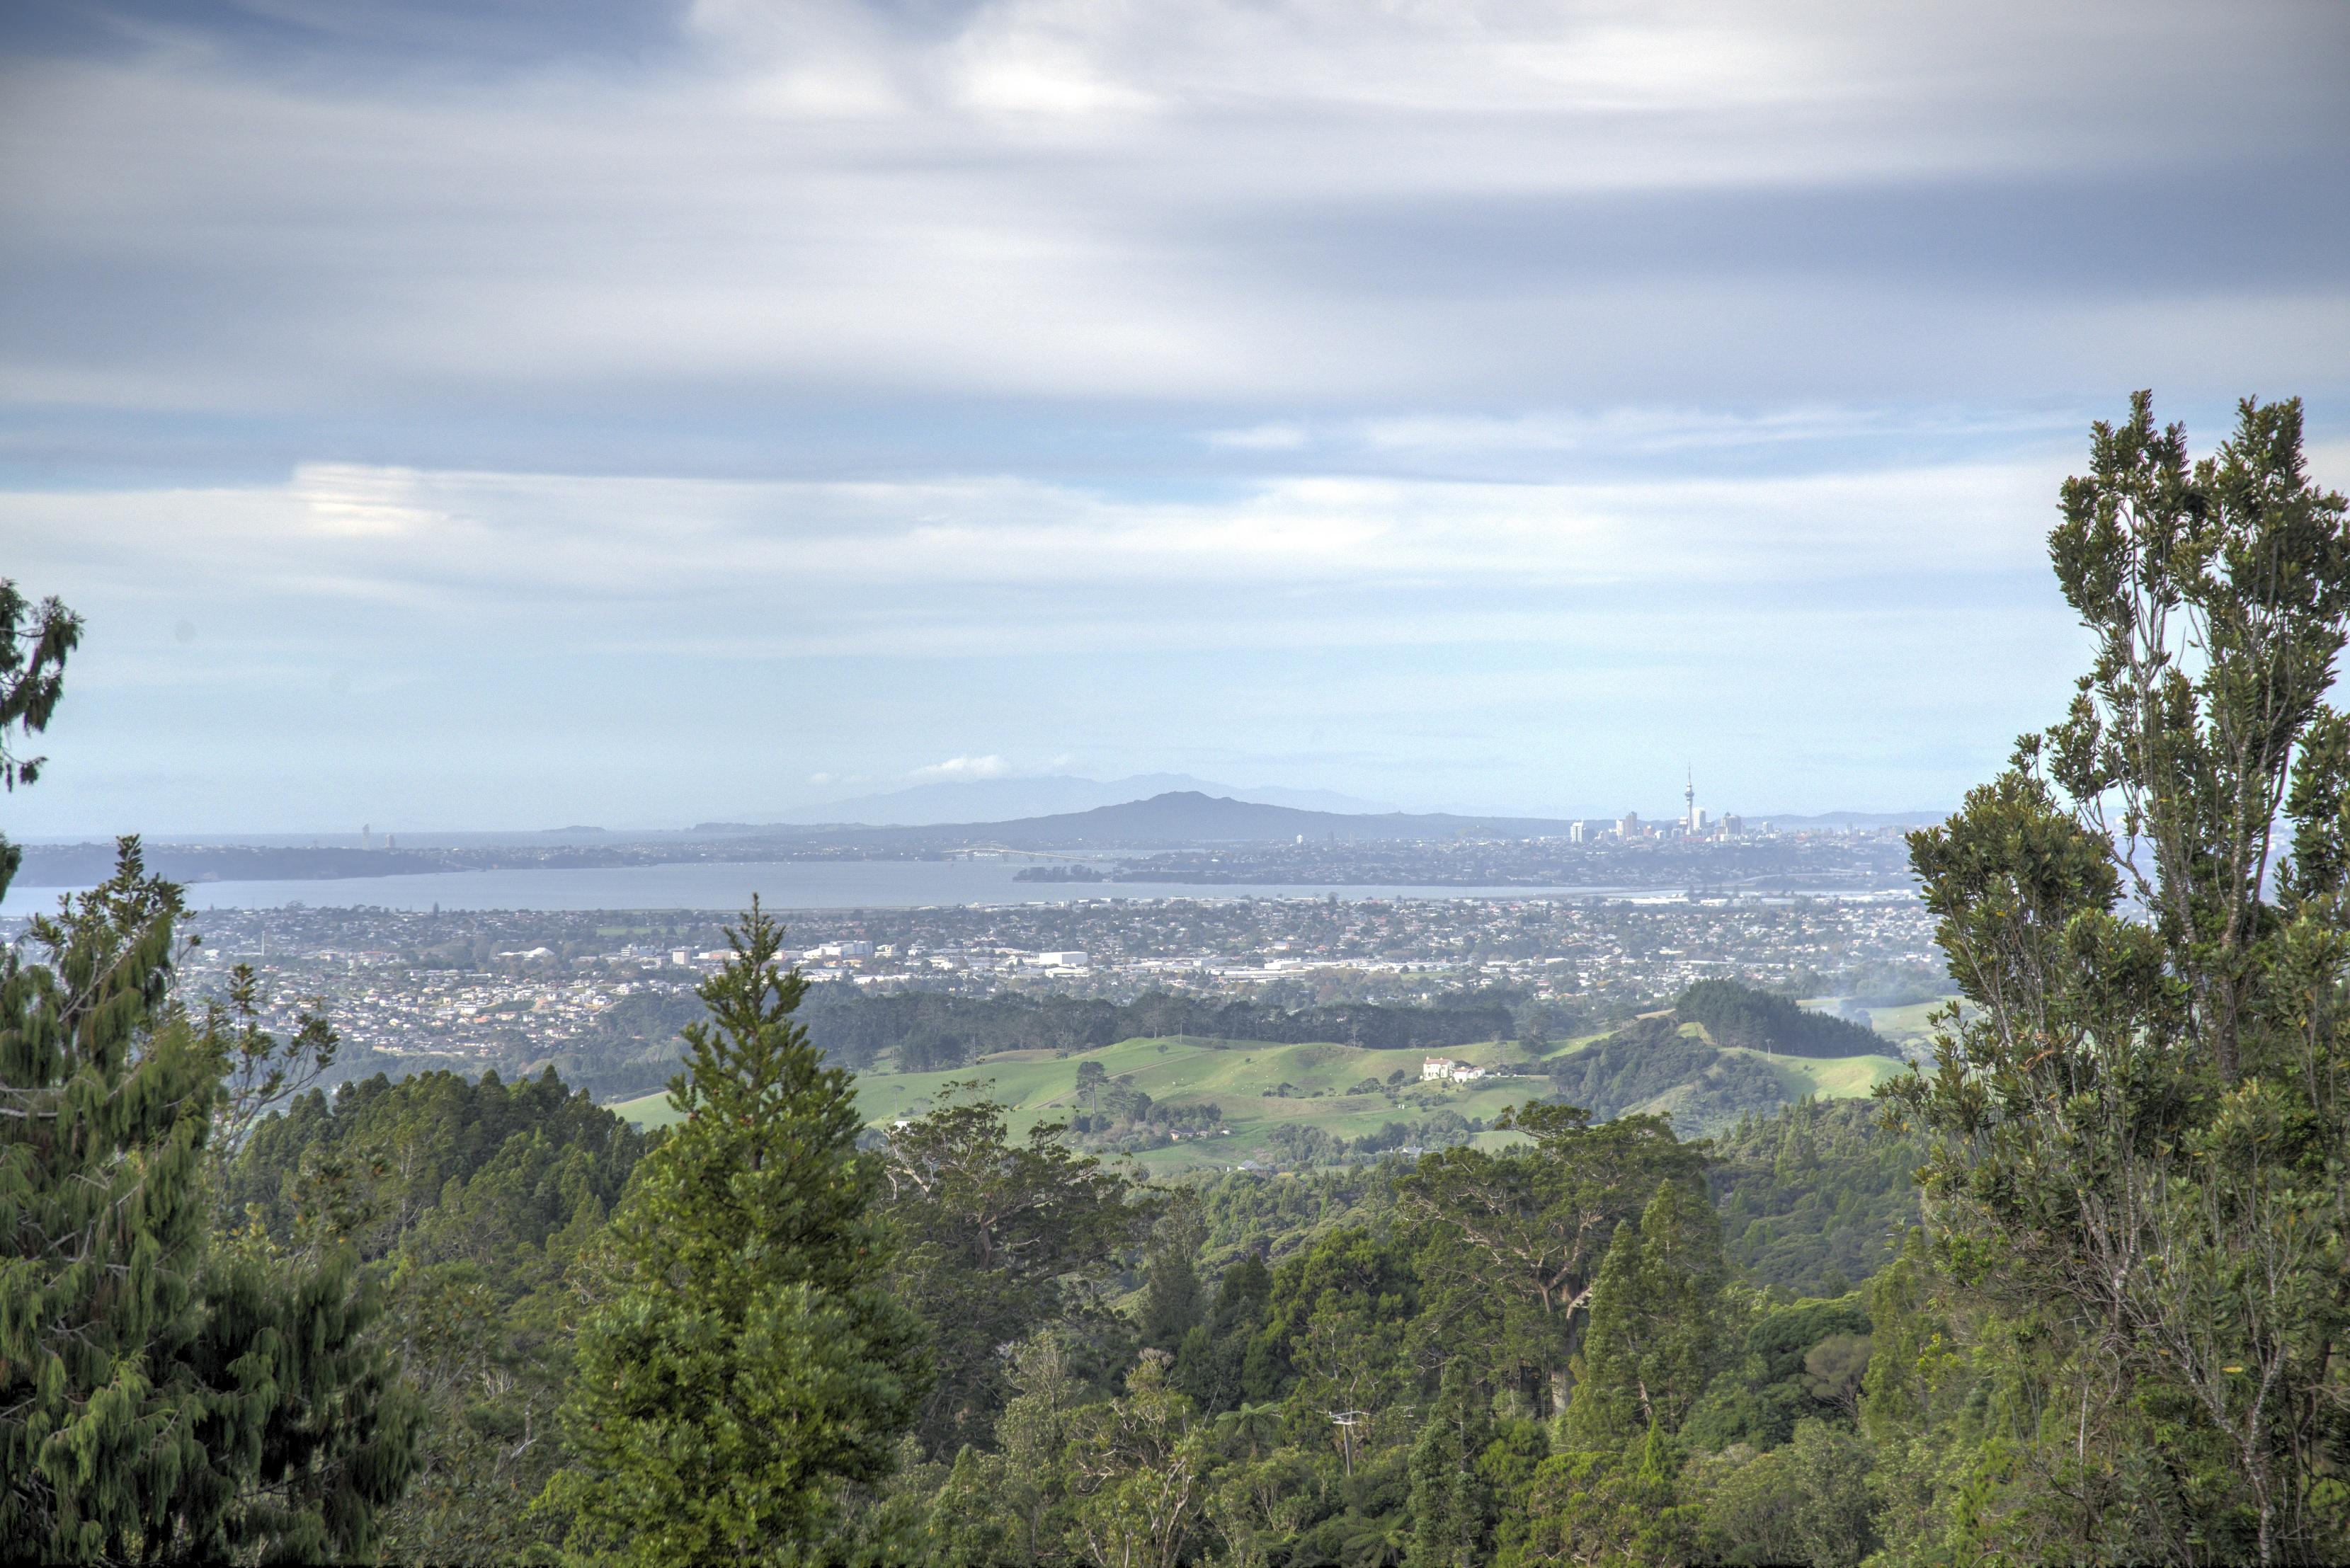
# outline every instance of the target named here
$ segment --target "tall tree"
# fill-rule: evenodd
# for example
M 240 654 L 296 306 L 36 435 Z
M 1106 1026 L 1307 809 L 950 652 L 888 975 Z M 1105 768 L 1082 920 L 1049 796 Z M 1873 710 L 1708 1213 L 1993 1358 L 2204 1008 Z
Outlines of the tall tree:
M 372 1547 L 376 1512 L 405 1486 L 413 1448 L 413 1408 L 389 1385 L 383 1357 L 367 1336 L 377 1305 L 347 1251 L 294 1262 L 213 1244 L 213 1139 L 266 1092 L 267 1074 L 225 1087 L 232 1067 L 286 1059 L 276 1040 L 212 1012 L 198 1020 L 174 1002 L 171 987 L 180 889 L 145 872 L 137 838 L 124 838 L 114 877 L 31 924 L 32 962 L 15 946 L 0 956 L 0 1538 L 14 1554 L 61 1560 L 212 1561 L 233 1555 L 296 1561 L 366 1554 Z M 52 600 L 26 648 L 20 597 L 0 583 L 0 774 L 10 786 L 35 778 L 39 764 L 9 750 L 8 732 L 40 730 L 57 704 L 58 673 L 78 625 Z M 14 853 L 0 857 L 0 893 L 14 873 Z
M 45 732 L 63 694 L 63 670 L 81 635 L 82 622 L 54 597 L 35 605 L 25 597 L 12 579 L 0 578 L 0 791 L 35 783 L 45 758 L 21 755 L 16 749 L 21 739 Z M 21 864 L 21 850 L 0 836 L 0 890 L 5 889 Z
M 710 1017 L 686 1029 L 686 1071 L 671 1081 L 670 1101 L 684 1120 L 643 1161 L 610 1230 L 611 1295 L 582 1325 L 565 1425 L 583 1467 L 549 1483 L 548 1505 L 570 1511 L 572 1548 L 634 1563 L 805 1563 L 835 1516 L 842 1487 L 886 1478 L 928 1382 L 920 1321 L 882 1287 L 890 1248 L 875 1210 L 882 1180 L 879 1159 L 857 1152 L 858 1123 L 849 1074 L 827 1066 L 793 1018 L 806 982 L 777 963 L 782 930 L 754 904 L 730 937 L 734 958 L 699 989 Z
M 2063 592 L 2095 639 L 2096 654 L 2064 721 L 2020 742 L 2012 765 L 1944 826 L 1911 836 L 1912 857 L 1968 1009 L 1946 1014 L 1934 1072 L 1892 1085 L 1895 1104 L 1940 1138 L 1924 1178 L 1939 1262 L 1956 1289 L 2067 1359 L 2057 1375 L 2078 1404 L 2062 1447 L 2043 1440 L 2047 1486 L 2078 1511 L 2079 1541 L 2111 1541 L 2131 1521 L 2123 1551 L 2184 1561 L 2338 1559 L 2350 1550 L 2350 1501 L 2337 1479 L 2350 1456 L 2341 1346 L 2350 1322 L 2350 1075 L 2342 1020 L 2350 929 L 2350 722 L 2325 705 L 2350 621 L 2350 511 L 2307 477 L 2299 403 L 2241 403 L 2235 433 L 2214 456 L 2190 464 L 2181 428 L 2158 429 L 2143 392 L 2124 421 L 2095 427 L 2089 474 L 2067 482 L 2049 549 Z M 2129 1480 L 2139 1454 L 2158 1455 L 2168 1479 L 2152 1490 Z
M 988 1084 L 947 1085 L 937 1110 L 894 1130 L 884 1154 L 888 1216 L 905 1244 L 889 1278 L 895 1294 L 918 1311 L 930 1326 L 935 1378 L 920 1414 L 917 1431 L 929 1451 L 944 1459 L 963 1444 L 989 1446 L 997 1417 L 1012 1397 L 1011 1370 L 1000 1349 L 1091 1304 L 1085 1287 L 1100 1280 L 1150 1213 L 1134 1202 L 1128 1179 L 1066 1147 L 1062 1124 L 1040 1123 L 1020 1142 L 1008 1137 L 1005 1107 L 990 1097 Z
M 1489 1389 L 1472 1373 L 1466 1356 L 1448 1362 L 1441 1375 L 1438 1397 L 1429 1411 L 1411 1451 L 1409 1510 L 1414 1527 L 1408 1568 L 1473 1568 L 1491 1561 L 1493 1528 L 1498 1517 L 1496 1489 L 1478 1463 L 1495 1434 Z
M 1653 1428 L 1675 1435 L 1720 1366 L 1725 1279 L 1718 1220 L 1705 1193 L 1693 1181 L 1662 1182 L 1640 1216 L 1618 1225 L 1596 1282 L 1590 1330 L 1584 1343 L 1583 1372 L 1565 1418 L 1570 1434 L 1585 1447 L 1610 1449 Z
M 1532 1149 L 1494 1153 L 1461 1146 L 1430 1155 L 1397 1183 L 1398 1199 L 1419 1222 L 1422 1244 L 1418 1268 L 1433 1313 L 1453 1349 L 1471 1352 L 1520 1390 L 1522 1403 L 1544 1417 L 1565 1402 L 1570 1387 L 1568 1366 L 1581 1343 L 1600 1262 L 1619 1222 L 1638 1213 L 1665 1179 L 1694 1178 L 1705 1166 L 1702 1149 L 1679 1143 L 1663 1116 L 1631 1115 L 1595 1126 L 1587 1111 L 1573 1106 L 1534 1104 L 1505 1113 L 1502 1122 L 1531 1136 Z M 1473 1347 L 1458 1342 L 1472 1334 L 1480 1341 Z

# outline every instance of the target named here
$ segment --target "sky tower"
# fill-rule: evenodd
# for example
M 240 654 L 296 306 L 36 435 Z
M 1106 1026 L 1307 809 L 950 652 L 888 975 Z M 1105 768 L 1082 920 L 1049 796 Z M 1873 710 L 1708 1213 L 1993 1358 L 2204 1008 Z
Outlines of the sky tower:
M 1693 766 L 1685 763 L 1685 813 L 1683 822 L 1685 833 L 1693 838 L 1702 831 L 1700 815 L 1694 804 Z

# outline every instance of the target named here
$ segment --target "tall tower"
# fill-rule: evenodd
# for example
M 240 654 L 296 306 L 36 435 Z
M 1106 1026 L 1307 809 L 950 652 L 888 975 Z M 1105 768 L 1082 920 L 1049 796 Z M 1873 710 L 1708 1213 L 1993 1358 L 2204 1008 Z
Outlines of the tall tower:
M 1693 767 L 1685 763 L 1685 812 L 1683 825 L 1685 833 L 1693 836 L 1700 831 L 1698 814 L 1694 805 Z

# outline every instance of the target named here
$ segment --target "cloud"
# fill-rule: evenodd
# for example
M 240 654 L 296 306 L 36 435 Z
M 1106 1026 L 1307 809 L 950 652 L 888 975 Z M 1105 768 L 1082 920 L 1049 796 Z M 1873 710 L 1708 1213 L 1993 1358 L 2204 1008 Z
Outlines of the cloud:
M 1259 452 L 1293 452 L 1307 446 L 1310 438 L 1305 429 L 1293 422 L 1271 422 L 1242 429 L 1209 431 L 1204 438 L 1210 445 L 1240 451 Z
M 920 782 L 958 782 L 966 780 L 1004 777 L 1013 771 L 1003 756 L 991 754 L 983 756 L 956 756 L 938 763 L 922 766 L 910 771 L 906 777 Z
M 477 431 L 516 420 L 557 431 L 585 405 L 622 426 L 691 402 L 775 415 L 852 398 L 894 419 L 893 400 L 1217 404 L 1215 429 L 1284 439 L 1264 408 L 1363 411 L 1726 400 L 2024 395 L 2147 380 L 2312 385 L 2349 359 L 2342 165 L 2324 155 L 2350 127 L 2333 67 L 2350 26 L 2339 5 L 1779 4 L 1342 5 L 1325 0 L 1177 0 L 1148 7 L 1023 0 L 918 7 L 733 1 L 695 5 L 675 47 L 645 67 L 529 64 L 454 28 L 446 60 L 396 28 L 313 29 L 302 70 L 173 18 L 148 47 L 0 62 L 0 259 L 13 283 L 0 330 L 0 407 L 222 413 L 286 421 L 444 418 Z
M 543 821 L 625 820 L 627 790 L 688 821 L 743 812 L 711 778 L 889 779 L 916 756 L 1086 756 L 1089 767 L 1254 773 L 1250 758 L 1324 758 L 1330 785 L 1392 798 L 1536 797 L 1551 779 L 1620 766 L 1687 718 L 1804 799 L 1804 759 L 1847 759 L 1864 733 L 1890 805 L 1952 796 L 1967 746 L 2001 748 L 2060 673 L 2067 618 L 2044 587 L 2039 539 L 2085 421 L 2146 384 L 2207 443 L 2235 395 L 2310 393 L 2314 432 L 2338 436 L 2350 382 L 2350 104 L 2338 78 L 2350 17 L 2334 0 L 2222 8 L 2195 1 L 1485 0 L 1364 6 L 1328 0 L 691 1 L 685 5 L 184 5 L 119 0 L 0 38 L 0 538 L 12 573 L 91 614 L 73 699 L 125 801 L 235 814 L 303 788 L 348 799 L 527 800 Z M 608 753 L 615 726 L 650 737 L 623 783 L 577 760 Z
M 743 482 L 305 465 L 282 484 L 206 490 L 0 493 L 0 534 L 26 580 L 151 603 L 177 616 L 192 601 L 237 606 L 248 627 L 296 626 L 324 615 L 443 628 L 531 628 L 546 646 L 861 650 L 1187 646 L 1206 625 L 1236 642 L 1532 636 L 1593 598 L 1692 591 L 1814 594 L 1833 584 L 1902 578 L 1982 579 L 2033 569 L 2060 465 L 2014 461 L 1846 472 L 1542 483 L 1305 474 L 1264 477 L 1185 500 L 1005 478 L 848 483 Z

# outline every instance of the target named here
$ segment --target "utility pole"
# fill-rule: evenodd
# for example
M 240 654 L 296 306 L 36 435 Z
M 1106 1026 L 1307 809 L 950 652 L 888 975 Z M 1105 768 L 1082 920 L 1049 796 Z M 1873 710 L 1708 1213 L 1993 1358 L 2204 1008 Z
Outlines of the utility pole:
M 1351 1480 L 1352 1465 L 1353 1433 L 1356 1426 L 1366 1418 L 1367 1414 L 1357 1409 L 1340 1412 L 1326 1412 L 1336 1426 L 1340 1428 L 1347 1476 Z

